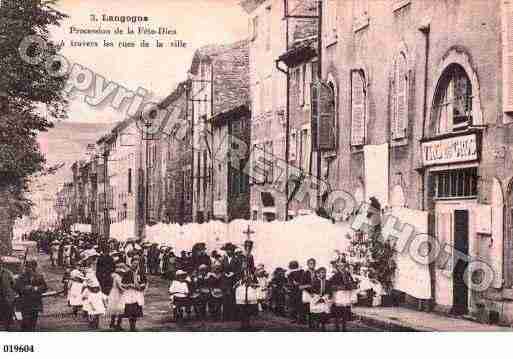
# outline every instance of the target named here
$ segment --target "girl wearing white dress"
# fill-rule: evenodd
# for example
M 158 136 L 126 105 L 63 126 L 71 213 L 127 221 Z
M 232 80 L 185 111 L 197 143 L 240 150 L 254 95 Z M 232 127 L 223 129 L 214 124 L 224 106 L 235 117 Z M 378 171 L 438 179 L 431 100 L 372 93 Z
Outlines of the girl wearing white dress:
M 125 274 L 129 269 L 124 263 L 120 263 L 115 266 L 115 271 L 112 275 L 113 285 L 108 297 L 108 302 L 107 311 L 111 318 L 110 327 L 112 329 L 121 330 L 122 317 L 124 313 L 124 304 L 122 300 L 122 295 L 123 291 L 122 284 L 122 279 Z
M 101 290 L 99 282 L 96 278 L 88 278 L 86 282 L 87 288 L 87 299 L 84 305 L 85 306 L 89 316 L 89 325 L 91 329 L 98 329 L 100 316 L 105 315 L 106 311 L 106 304 L 107 298 Z
M 72 307 L 74 316 L 75 315 L 76 317 L 83 304 L 82 296 L 82 292 L 84 287 L 84 282 L 83 284 L 85 278 L 82 272 L 79 269 L 75 268 L 70 272 L 70 287 L 68 293 L 68 304 Z

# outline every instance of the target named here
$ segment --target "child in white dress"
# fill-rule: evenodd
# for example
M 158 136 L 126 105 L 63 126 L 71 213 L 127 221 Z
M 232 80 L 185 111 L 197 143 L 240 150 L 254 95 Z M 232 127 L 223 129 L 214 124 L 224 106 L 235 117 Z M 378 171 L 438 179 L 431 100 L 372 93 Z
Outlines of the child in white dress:
M 129 269 L 124 263 L 120 263 L 115 266 L 115 271 L 112 275 L 113 285 L 108 297 L 107 311 L 111 318 L 110 328 L 112 329 L 121 330 L 122 319 L 124 312 L 124 303 L 122 300 L 123 289 L 122 288 L 122 279 L 123 277 Z
M 100 316 L 105 315 L 106 311 L 106 305 L 107 297 L 101 292 L 100 285 L 97 279 L 89 277 L 86 282 L 87 289 L 87 293 L 86 300 L 84 304 L 84 308 L 87 312 L 89 317 L 89 327 L 92 329 L 98 329 Z
M 76 317 L 83 304 L 82 293 L 84 285 L 83 283 L 85 278 L 83 274 L 80 270 L 75 267 L 70 274 L 70 285 L 68 293 L 68 304 L 72 307 L 74 316 L 75 315 Z

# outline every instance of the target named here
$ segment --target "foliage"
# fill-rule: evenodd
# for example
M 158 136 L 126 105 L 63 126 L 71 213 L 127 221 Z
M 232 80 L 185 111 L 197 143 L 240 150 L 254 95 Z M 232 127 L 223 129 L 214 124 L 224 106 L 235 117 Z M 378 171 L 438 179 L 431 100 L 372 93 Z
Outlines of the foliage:
M 385 291 L 390 292 L 393 286 L 393 280 L 396 268 L 396 263 L 394 259 L 394 247 L 392 243 L 381 236 L 381 229 L 380 225 L 377 225 L 370 231 L 368 236 L 359 235 L 351 241 L 350 252 L 356 256 L 364 259 L 364 265 L 368 267 L 369 271 L 369 278 L 377 280 L 382 286 Z
M 19 43 L 27 36 L 36 34 L 47 42 L 47 56 L 58 54 L 59 50 L 49 39 L 49 27 L 58 25 L 66 16 L 53 8 L 57 0 L 4 0 L 0 6 L 0 77 L 0 182 L 1 190 L 10 194 L 9 205 L 17 216 L 26 213 L 31 204 L 24 196 L 28 188 L 31 175 L 53 171 L 45 168 L 45 160 L 36 140 L 38 133 L 52 127 L 48 116 L 55 118 L 64 118 L 67 103 L 62 91 L 67 79 L 63 77 L 51 77 L 46 70 L 44 62 L 34 65 L 24 62 L 18 52 Z M 35 55 L 42 50 L 35 47 L 27 50 Z

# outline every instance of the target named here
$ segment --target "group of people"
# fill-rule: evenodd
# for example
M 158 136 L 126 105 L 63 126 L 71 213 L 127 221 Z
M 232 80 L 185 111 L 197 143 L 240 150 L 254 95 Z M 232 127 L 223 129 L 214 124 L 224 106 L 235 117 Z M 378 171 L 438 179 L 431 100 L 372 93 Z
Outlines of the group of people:
M 180 256 L 176 256 L 171 247 L 159 248 L 155 245 L 138 241 L 130 240 L 123 244 L 109 242 L 87 248 L 80 252 L 80 261 L 67 267 L 63 280 L 68 302 L 77 316 L 81 310 L 88 317 L 91 328 L 98 328 L 100 316 L 110 315 L 110 327 L 121 331 L 123 318 L 128 318 L 131 330 L 135 330 L 137 319 L 143 316 L 144 292 L 147 287 L 149 275 L 162 275 L 170 281 L 170 303 L 177 320 L 188 318 L 204 319 L 208 317 L 225 320 L 241 320 L 243 327 L 249 327 L 249 318 L 258 311 L 257 303 L 254 299 L 237 301 L 236 295 L 238 288 L 243 288 L 252 295 L 258 287 L 261 270 L 257 270 L 252 253 L 253 241 L 245 241 L 242 251 L 230 242 L 222 246 L 223 256 L 213 253 L 207 254 L 205 243 L 196 243 L 189 252 L 182 252 Z M 161 257 L 162 251 L 166 256 Z
M 135 332 L 137 320 L 143 316 L 144 294 L 147 284 L 147 276 L 143 266 L 141 253 L 135 252 L 130 254 L 130 260 L 116 252 L 111 252 L 108 244 L 102 244 L 98 253 L 95 248 L 86 249 L 81 255 L 82 259 L 77 264 L 73 264 L 65 273 L 63 279 L 65 291 L 69 306 L 71 306 L 75 315 L 79 316 L 80 312 L 88 319 L 90 328 L 99 329 L 100 318 L 105 315 L 110 315 L 110 328 L 120 330 L 122 329 L 122 322 L 124 318 L 128 319 L 130 330 Z
M 13 323 L 15 310 L 20 312 L 22 316 L 21 321 L 21 331 L 33 331 L 35 330 L 39 314 L 43 308 L 42 296 L 47 290 L 47 284 L 44 277 L 37 269 L 37 262 L 33 259 L 29 259 L 25 262 L 24 271 L 19 276 L 15 277 L 7 267 L 0 256 L 0 322 L 4 322 L 4 327 L 6 331 L 10 330 Z
M 345 258 L 341 257 L 331 262 L 332 270 L 329 278 L 327 268 L 323 267 L 317 267 L 316 261 L 313 257 L 307 261 L 305 269 L 300 268 L 298 261 L 291 261 L 288 266 L 288 271 L 280 267 L 275 269 L 272 278 L 269 283 L 270 293 L 270 305 L 273 312 L 278 315 L 289 315 L 293 322 L 304 324 L 308 323 L 309 328 L 325 330 L 326 325 L 330 317 L 334 319 L 336 329 L 345 331 L 347 322 L 352 319 L 351 305 L 356 302 L 358 283 L 351 274 L 350 267 Z
M 91 234 L 60 234 L 40 243 L 40 249 L 49 253 L 52 266 L 61 266 L 65 268 L 63 280 L 65 297 L 77 317 L 81 314 L 88 319 L 90 328 L 98 329 L 101 316 L 110 316 L 110 329 L 122 330 L 123 319 L 128 319 L 130 330 L 136 330 L 137 320 L 142 317 L 145 302 L 144 295 L 150 275 L 162 276 L 169 281 L 169 289 L 171 312 L 176 320 L 207 319 L 230 321 L 240 320 L 242 329 L 249 328 L 251 317 L 265 310 L 270 310 L 279 316 L 289 316 L 295 323 L 308 324 L 311 329 L 324 329 L 329 319 L 333 318 L 337 330 L 345 330 L 347 321 L 351 320 L 351 304 L 355 302 L 358 283 L 352 277 L 349 264 L 343 254 L 333 261 L 330 275 L 325 267 L 317 267 L 316 260 L 312 258 L 307 261 L 305 269 L 300 268 L 298 261 L 291 261 L 286 269 L 280 267 L 275 269 L 270 277 L 263 264 L 255 265 L 252 240 L 246 240 L 241 248 L 228 242 L 218 251 L 207 252 L 206 243 L 196 243 L 189 252 L 183 251 L 176 255 L 172 247 L 132 240 L 122 243 L 115 240 L 103 241 Z M 47 288 L 43 277 L 36 274 L 37 262 L 28 260 L 26 274 L 12 284 L 13 293 L 23 294 L 33 310 L 25 311 L 23 328 L 33 331 L 42 303 L 40 294 Z M 0 280 L 6 281 L 6 277 L 0 268 Z

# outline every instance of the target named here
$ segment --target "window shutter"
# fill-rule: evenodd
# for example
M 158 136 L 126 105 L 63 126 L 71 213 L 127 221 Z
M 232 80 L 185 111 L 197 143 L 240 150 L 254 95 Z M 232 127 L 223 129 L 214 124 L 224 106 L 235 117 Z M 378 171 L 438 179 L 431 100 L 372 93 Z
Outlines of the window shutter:
M 273 155 L 273 141 L 269 141 L 264 144 L 265 157 L 266 163 L 266 169 L 268 169 L 267 174 L 267 183 L 273 183 L 274 176 L 273 169 L 274 164 Z
M 365 96 L 364 85 L 362 76 L 359 71 L 352 71 L 352 107 L 351 112 L 352 116 L 351 129 L 351 145 L 355 146 L 364 145 L 365 129 Z
M 399 139 L 406 137 L 407 117 L 408 112 L 407 109 L 407 96 L 408 78 L 406 64 L 402 55 L 398 67 L 397 94 L 397 103 L 396 138 Z
M 391 138 L 396 140 L 397 136 L 397 114 L 396 110 L 397 96 L 397 63 L 398 62 L 394 61 L 393 69 L 393 73 L 390 82 L 390 94 L 391 92 L 390 101 L 390 124 Z
M 513 112 L 513 0 L 509 0 L 507 1 L 503 1 L 502 8 L 504 29 L 502 38 L 503 40 L 503 112 Z
M 319 133 L 318 138 L 318 144 L 319 150 L 331 150 L 335 149 L 336 139 L 335 105 L 334 100 L 334 94 L 332 88 L 323 82 L 320 87 L 318 110 L 319 112 L 319 122 L 318 129 Z
M 291 161 L 296 159 L 297 143 L 297 135 L 295 130 L 291 130 L 289 142 L 289 160 L 291 160 Z
M 319 106 L 319 95 L 320 97 L 319 85 L 317 81 L 311 83 L 310 89 L 311 99 L 311 124 L 313 145 L 314 148 L 317 148 L 317 121 L 319 114 L 320 109 Z

